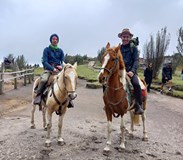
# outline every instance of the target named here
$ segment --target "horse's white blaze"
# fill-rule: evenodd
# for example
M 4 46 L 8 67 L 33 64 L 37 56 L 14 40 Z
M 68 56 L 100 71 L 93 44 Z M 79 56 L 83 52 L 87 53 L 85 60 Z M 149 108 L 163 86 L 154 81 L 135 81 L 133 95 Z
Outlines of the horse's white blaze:
M 73 90 L 75 89 L 75 75 L 73 71 L 72 70 L 69 74 L 69 76 L 71 81 L 71 85 Z
M 124 69 L 119 72 L 121 72 L 121 76 L 120 81 L 123 85 L 125 90 L 126 90 L 126 70 Z
M 102 68 L 105 68 L 110 58 L 110 55 L 108 53 L 104 58 L 104 64 L 103 62 Z M 104 69 L 100 69 L 102 70 L 99 72 L 98 78 L 102 72 L 102 75 L 104 73 Z

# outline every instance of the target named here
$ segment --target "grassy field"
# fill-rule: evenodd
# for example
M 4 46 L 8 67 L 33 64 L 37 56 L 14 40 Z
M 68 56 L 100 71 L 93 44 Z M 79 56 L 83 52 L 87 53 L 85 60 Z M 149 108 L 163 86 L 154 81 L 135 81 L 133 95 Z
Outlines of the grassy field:
M 87 65 L 78 65 L 77 70 L 78 76 L 79 78 L 87 80 L 89 82 L 94 82 L 94 84 L 98 85 L 98 79 L 97 81 L 98 71 L 93 70 L 88 68 Z M 183 81 L 178 73 L 177 72 L 174 76 L 173 74 L 173 87 L 174 93 L 173 91 L 173 96 L 181 98 L 183 98 Z M 154 80 L 153 81 L 152 85 L 152 89 L 158 90 L 160 89 L 161 81 L 161 72 L 158 77 L 158 79 Z M 37 68 L 34 73 L 36 74 L 34 75 L 41 75 L 39 74 L 43 73 L 43 68 Z M 139 70 L 138 74 L 142 79 L 144 78 L 143 74 L 143 70 Z M 165 94 L 169 94 L 168 89 L 167 91 L 165 86 L 165 91 L 164 89 Z
M 78 65 L 77 67 L 77 71 L 79 78 L 88 80 L 89 81 L 97 81 L 97 78 L 98 72 L 88 68 L 87 65 Z M 39 67 L 40 68 L 36 68 L 34 72 L 35 75 L 41 75 L 43 72 L 43 68 Z

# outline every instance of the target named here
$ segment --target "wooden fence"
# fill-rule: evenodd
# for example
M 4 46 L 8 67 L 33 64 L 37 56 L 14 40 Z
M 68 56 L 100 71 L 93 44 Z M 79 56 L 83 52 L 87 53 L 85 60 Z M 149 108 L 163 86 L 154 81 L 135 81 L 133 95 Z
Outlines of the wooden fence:
M 28 68 L 24 70 L 12 72 L 4 72 L 4 64 L 3 62 L 1 66 L 0 79 L 0 94 L 3 94 L 4 88 L 4 82 L 7 81 L 13 80 L 14 82 L 14 89 L 17 89 L 17 81 L 18 79 L 23 78 L 24 82 L 24 86 L 28 85 L 27 84 L 27 80 L 29 84 L 34 80 L 34 68 Z M 5 75 L 10 75 L 13 77 L 6 78 L 5 79 Z

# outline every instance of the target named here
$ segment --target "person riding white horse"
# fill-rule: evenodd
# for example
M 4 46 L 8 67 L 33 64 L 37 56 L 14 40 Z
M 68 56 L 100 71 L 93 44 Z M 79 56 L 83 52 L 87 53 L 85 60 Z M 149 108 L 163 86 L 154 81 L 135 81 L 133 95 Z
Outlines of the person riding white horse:
M 50 37 L 50 45 L 44 49 L 43 53 L 42 62 L 44 68 L 44 72 L 41 76 L 40 78 L 40 82 L 37 88 L 36 92 L 36 96 L 33 102 L 34 105 L 40 105 L 43 92 L 44 91 L 46 87 L 46 83 L 47 83 L 49 78 L 52 74 L 56 74 L 60 72 L 62 70 L 63 66 L 64 57 L 64 53 L 62 49 L 58 47 L 59 38 L 57 34 L 52 34 Z M 71 100 L 68 106 L 69 107 L 74 107 L 74 106 Z

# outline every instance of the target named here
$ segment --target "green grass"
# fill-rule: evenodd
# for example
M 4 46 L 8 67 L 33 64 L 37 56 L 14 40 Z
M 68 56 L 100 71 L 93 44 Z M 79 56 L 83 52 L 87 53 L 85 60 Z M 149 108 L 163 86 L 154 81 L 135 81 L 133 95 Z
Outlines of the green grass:
M 38 76 L 42 74 L 44 71 L 45 70 L 41 67 L 39 67 L 34 70 L 34 74 Z
M 78 65 L 77 67 L 77 71 L 79 78 L 84 79 L 88 80 L 86 81 L 95 82 L 99 80 L 97 80 L 98 72 L 88 68 L 86 65 Z M 42 67 L 38 67 L 40 68 L 36 68 L 34 71 L 34 74 L 37 75 L 41 75 L 43 72 L 44 71 Z
M 79 78 L 82 78 L 92 82 L 93 81 L 97 81 L 98 72 L 88 68 L 86 65 L 80 65 L 77 67 L 77 71 Z

